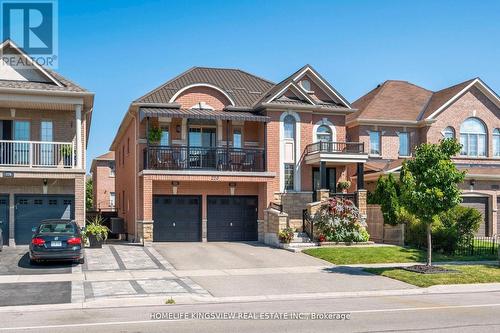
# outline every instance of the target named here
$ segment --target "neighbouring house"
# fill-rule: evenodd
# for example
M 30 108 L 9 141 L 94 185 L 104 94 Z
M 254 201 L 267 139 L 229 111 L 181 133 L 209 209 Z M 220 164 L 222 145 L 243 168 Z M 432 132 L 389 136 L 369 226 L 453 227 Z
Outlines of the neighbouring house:
M 94 95 L 53 71 L 40 66 L 12 42 L 8 40 L 0 45 L 2 57 L 0 64 L 0 219 L 6 245 L 27 244 L 31 241 L 32 230 L 42 219 L 57 218 L 72 218 L 83 226 L 85 219 L 85 181 L 86 149 L 93 105 Z M 11 64 L 25 64 L 21 67 Z
M 346 116 L 356 111 L 342 95 L 310 66 L 306 65 L 277 84 L 265 79 L 237 69 L 193 67 L 131 103 L 125 115 L 110 149 L 115 152 L 116 170 L 116 204 L 119 216 L 124 218 L 129 239 L 142 242 L 157 241 L 235 241 L 264 240 L 268 234 L 276 239 L 276 232 L 286 224 L 298 228 L 302 227 L 302 211 L 308 204 L 331 191 L 335 193 L 338 181 L 346 179 L 348 165 L 362 171 L 367 157 L 363 143 L 346 142 Z M 365 202 L 366 193 L 361 190 L 357 200 Z M 269 208 L 271 202 L 281 209 Z M 362 188 L 364 180 L 360 179 L 358 188 Z M 284 224 L 281 218 L 284 213 L 287 218 Z
M 93 188 L 93 209 L 97 211 L 114 211 L 116 203 L 115 188 L 115 155 L 113 150 L 95 158 L 92 162 L 91 169 Z
M 462 152 L 453 159 L 458 168 L 467 171 L 466 180 L 461 186 L 463 193 L 463 205 L 476 208 L 483 214 L 483 222 L 478 233 L 479 236 L 491 236 L 500 232 L 500 215 L 497 211 L 500 201 L 498 193 L 500 186 L 500 97 L 480 79 L 476 78 L 438 91 L 431 91 L 408 82 L 388 80 L 357 100 L 352 105 L 360 110 L 348 116 L 348 136 L 351 140 L 363 142 L 368 149 L 369 159 L 365 166 L 364 180 L 367 190 L 373 190 L 378 177 L 390 173 L 399 173 L 403 161 L 412 156 L 414 147 L 422 143 L 436 143 L 445 138 L 456 138 L 462 145 Z M 349 175 L 355 177 L 356 171 L 351 169 Z

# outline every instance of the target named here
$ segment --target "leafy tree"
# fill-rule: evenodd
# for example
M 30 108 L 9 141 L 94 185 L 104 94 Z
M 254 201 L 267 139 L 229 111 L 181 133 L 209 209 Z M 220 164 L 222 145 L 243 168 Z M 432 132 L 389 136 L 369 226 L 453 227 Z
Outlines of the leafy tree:
M 92 178 L 89 178 L 86 182 L 86 210 L 92 210 L 93 208 L 93 183 Z
M 460 190 L 458 186 L 464 180 L 465 172 L 459 171 L 453 163 L 451 157 L 457 154 L 461 150 L 461 146 L 455 139 L 446 139 L 437 144 L 423 144 L 417 147 L 415 151 L 415 158 L 404 162 L 400 176 L 401 184 L 401 192 L 404 205 L 408 212 L 415 215 L 421 222 L 425 224 L 427 231 L 427 265 L 432 265 L 432 227 L 433 223 L 439 220 L 439 215 L 458 205 L 461 201 Z
M 375 191 L 373 195 L 373 200 L 380 204 L 385 224 L 395 225 L 399 222 L 398 216 L 400 209 L 400 190 L 399 185 L 392 173 L 387 176 L 383 176 L 378 179 Z

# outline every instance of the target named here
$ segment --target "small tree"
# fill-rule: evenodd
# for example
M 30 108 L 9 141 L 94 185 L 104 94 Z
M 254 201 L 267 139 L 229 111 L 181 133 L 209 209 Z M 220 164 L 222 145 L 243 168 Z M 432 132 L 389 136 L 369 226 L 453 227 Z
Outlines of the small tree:
M 92 178 L 89 178 L 86 183 L 86 210 L 92 210 L 93 208 L 93 183 Z
M 417 147 L 415 151 L 415 158 L 404 162 L 400 176 L 402 197 L 406 209 L 417 217 L 426 225 L 427 235 L 427 265 L 432 265 L 432 224 L 438 219 L 438 215 L 458 205 L 461 201 L 459 185 L 464 179 L 465 173 L 458 170 L 451 160 L 451 157 L 457 154 L 461 150 L 461 146 L 455 139 L 446 139 L 437 144 L 423 144 Z
M 382 176 L 378 179 L 375 191 L 373 195 L 373 200 L 378 204 L 380 204 L 385 224 L 395 225 L 399 222 L 398 215 L 400 208 L 400 190 L 399 185 L 392 173 L 387 176 Z

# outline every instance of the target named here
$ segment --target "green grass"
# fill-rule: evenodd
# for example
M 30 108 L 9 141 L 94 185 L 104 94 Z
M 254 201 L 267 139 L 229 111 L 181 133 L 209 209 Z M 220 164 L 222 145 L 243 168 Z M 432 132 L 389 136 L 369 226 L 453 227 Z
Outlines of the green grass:
M 304 253 L 339 265 L 346 264 L 361 264 L 384 263 L 395 263 L 422 262 L 426 262 L 426 251 L 416 249 L 393 246 L 387 247 L 328 247 L 308 249 L 303 251 Z M 469 256 L 447 255 L 439 253 L 433 253 L 433 261 L 463 261 L 486 260 L 496 260 L 497 256 L 493 254 L 485 255 Z
M 458 271 L 461 273 L 428 274 L 416 273 L 397 268 L 366 268 L 365 271 L 375 274 L 398 280 L 420 287 L 427 287 L 435 285 L 482 283 L 489 283 L 500 282 L 500 266 L 484 265 L 445 265 L 444 267 Z

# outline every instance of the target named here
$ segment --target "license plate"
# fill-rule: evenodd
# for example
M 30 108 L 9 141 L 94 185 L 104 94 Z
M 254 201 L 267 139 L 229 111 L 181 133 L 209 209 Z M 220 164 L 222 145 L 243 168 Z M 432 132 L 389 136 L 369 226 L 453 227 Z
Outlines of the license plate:
M 51 247 L 61 247 L 62 245 L 62 241 L 51 241 Z

